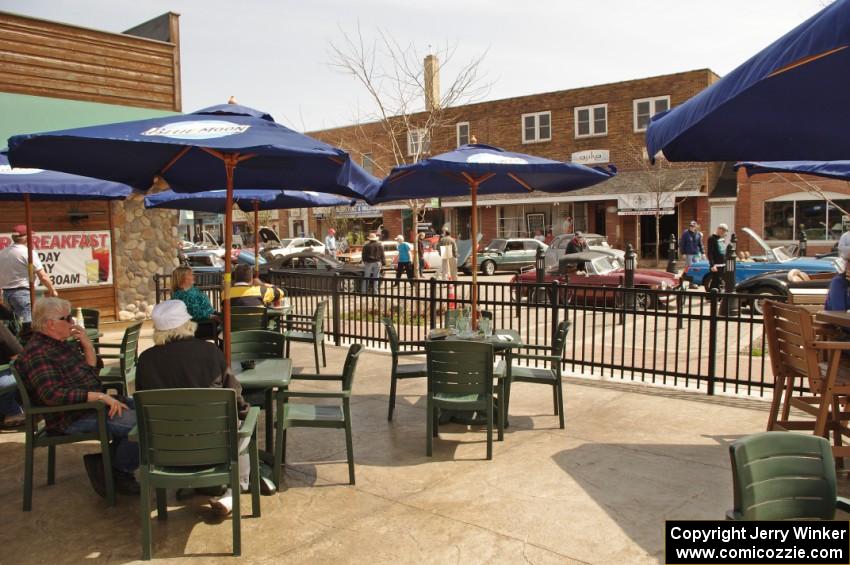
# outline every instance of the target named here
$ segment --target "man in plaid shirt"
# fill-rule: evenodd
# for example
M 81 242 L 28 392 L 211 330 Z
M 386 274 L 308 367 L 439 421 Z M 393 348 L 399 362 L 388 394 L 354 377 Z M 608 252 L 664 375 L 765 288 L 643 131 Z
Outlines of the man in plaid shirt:
M 33 334 L 18 358 L 15 365 L 34 403 L 47 406 L 54 406 L 90 402 L 102 402 L 108 406 L 107 430 L 112 439 L 111 449 L 116 489 L 126 494 L 139 494 L 139 486 L 132 474 L 139 466 L 138 444 L 128 441 L 128 434 L 137 422 L 133 408 L 102 391 L 95 349 L 84 329 L 76 325 L 68 301 L 57 298 L 41 298 L 33 310 Z M 46 427 L 52 432 L 72 434 L 95 431 L 98 425 L 95 412 L 90 410 L 45 415 Z M 87 472 L 97 493 L 105 497 L 105 490 L 101 454 L 91 454 L 84 457 Z

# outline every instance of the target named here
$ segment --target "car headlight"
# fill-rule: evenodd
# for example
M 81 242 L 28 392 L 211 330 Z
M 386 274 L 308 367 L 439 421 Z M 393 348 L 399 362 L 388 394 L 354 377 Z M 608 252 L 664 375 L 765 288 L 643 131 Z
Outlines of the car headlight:
M 666 289 L 670 288 L 670 284 L 668 281 L 664 280 L 662 280 L 661 285 L 661 289 L 667 290 Z

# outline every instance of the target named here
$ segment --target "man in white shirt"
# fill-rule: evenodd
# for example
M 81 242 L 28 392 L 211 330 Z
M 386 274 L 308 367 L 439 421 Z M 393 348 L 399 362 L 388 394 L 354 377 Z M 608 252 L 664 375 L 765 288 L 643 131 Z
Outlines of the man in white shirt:
M 3 292 L 3 300 L 13 311 L 16 317 L 23 323 L 28 324 L 32 322 L 27 263 L 27 240 L 28 234 L 26 225 L 19 225 L 14 227 L 11 236 L 14 243 L 5 249 L 0 250 L 0 288 Z M 38 255 L 34 251 L 33 256 L 33 264 L 35 274 L 47 290 L 47 295 L 54 297 L 58 295 L 43 267 Z

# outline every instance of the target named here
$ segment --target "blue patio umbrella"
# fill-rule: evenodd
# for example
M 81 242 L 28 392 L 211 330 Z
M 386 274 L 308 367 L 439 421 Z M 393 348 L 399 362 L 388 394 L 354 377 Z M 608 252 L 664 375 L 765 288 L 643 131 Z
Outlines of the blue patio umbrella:
M 473 312 L 477 305 L 477 252 L 475 241 L 478 232 L 477 217 L 477 195 L 514 193 L 523 194 L 538 190 L 549 192 L 564 192 L 594 185 L 609 179 L 616 174 L 616 168 L 592 168 L 577 164 L 556 161 L 530 155 L 512 152 L 482 144 L 463 145 L 455 150 L 424 159 L 414 164 L 395 167 L 383 181 L 375 198 L 376 202 L 432 197 L 471 196 L 472 213 L 471 218 L 473 239 L 471 265 L 473 275 L 472 296 Z
M 299 208 L 349 206 L 355 203 L 354 199 L 342 197 L 310 191 L 239 190 L 234 192 L 233 202 L 244 212 L 253 212 L 255 229 L 258 225 L 258 211 L 263 210 L 273 210 Z M 226 190 L 219 190 L 190 193 L 179 193 L 168 190 L 145 197 L 145 207 L 200 211 L 220 214 L 225 212 L 227 194 Z M 254 252 L 256 258 L 259 253 L 259 237 L 254 237 Z M 255 261 L 255 271 L 259 273 L 259 261 Z
M 850 180 L 850 160 L 842 161 L 765 161 L 761 162 L 753 161 L 738 162 L 735 167 L 744 167 L 749 175 L 768 173 L 794 173 L 811 175 L 842 180 Z
M 838 0 L 807 20 L 697 95 L 669 111 L 653 117 L 647 131 L 646 142 L 649 155 L 656 155 L 660 149 L 669 161 L 836 160 L 850 158 L 850 138 L 845 127 L 850 120 L 850 106 L 847 95 L 850 84 L 850 0 Z
M 108 181 L 46 170 L 27 168 L 12 168 L 6 156 L 0 153 L 0 201 L 23 201 L 25 208 L 25 222 L 28 233 L 32 230 L 31 201 L 92 200 L 114 200 L 126 198 L 133 190 L 128 186 Z M 35 289 L 32 238 L 27 237 L 27 256 L 31 305 L 35 300 Z
M 268 113 L 235 104 L 225 104 L 207 108 L 191 114 L 16 136 L 9 139 L 9 159 L 14 166 L 45 168 L 121 182 L 145 191 L 161 179 L 177 192 L 199 192 L 212 187 L 224 187 L 227 191 L 225 214 L 225 246 L 229 249 L 232 243 L 232 195 L 234 189 L 285 189 L 312 190 L 371 200 L 377 185 L 367 174 L 357 174 L 347 152 L 277 124 Z M 224 300 L 225 356 L 230 360 L 230 305 L 229 301 L 230 263 L 225 261 Z

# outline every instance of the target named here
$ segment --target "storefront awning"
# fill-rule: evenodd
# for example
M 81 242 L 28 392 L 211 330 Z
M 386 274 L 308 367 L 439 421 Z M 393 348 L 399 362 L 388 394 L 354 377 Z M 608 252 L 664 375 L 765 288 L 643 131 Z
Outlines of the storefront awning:
M 327 217 L 333 214 L 336 218 L 367 218 L 382 217 L 383 210 L 361 202 L 351 206 L 331 208 L 326 207 L 313 209 L 315 219 L 321 219 Z
M 649 215 L 653 216 L 657 214 L 664 215 L 675 213 L 675 193 L 671 192 L 664 193 L 645 193 L 621 195 L 617 197 L 618 203 L 618 215 L 625 216 L 636 216 Z

